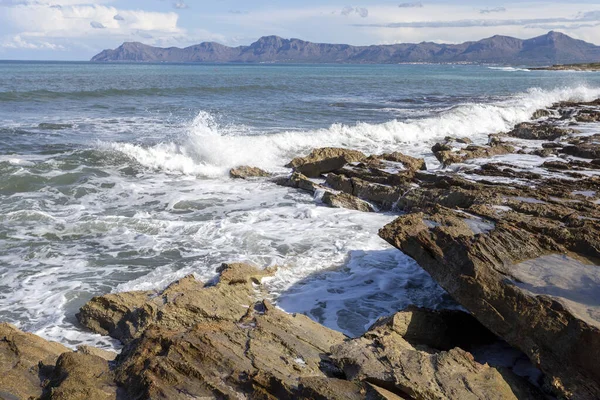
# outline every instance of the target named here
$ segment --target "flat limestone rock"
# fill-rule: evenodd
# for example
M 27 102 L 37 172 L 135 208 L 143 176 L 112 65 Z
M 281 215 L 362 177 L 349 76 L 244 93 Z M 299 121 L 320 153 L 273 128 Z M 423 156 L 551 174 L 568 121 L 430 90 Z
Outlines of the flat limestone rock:
M 438 143 L 431 148 L 435 156 L 441 164 L 445 167 L 456 163 L 460 163 L 470 159 L 483 158 L 488 158 L 492 156 L 510 154 L 516 150 L 513 146 L 503 143 L 495 143 L 489 146 L 483 146 L 469 145 L 462 149 L 454 150 L 445 144 Z
M 42 394 L 43 381 L 50 375 L 57 360 L 61 354 L 70 352 L 69 349 L 58 343 L 47 341 L 35 335 L 18 330 L 15 326 L 4 323 L 0 323 L 0 398 L 9 400 L 20 399 L 39 398 Z

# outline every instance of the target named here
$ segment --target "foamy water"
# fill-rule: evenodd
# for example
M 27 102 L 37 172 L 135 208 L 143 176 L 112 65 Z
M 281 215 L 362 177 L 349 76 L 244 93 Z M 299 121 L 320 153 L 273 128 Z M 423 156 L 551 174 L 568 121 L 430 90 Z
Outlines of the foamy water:
M 487 142 L 487 134 L 508 130 L 517 123 L 529 119 L 533 111 L 563 100 L 591 100 L 600 96 L 600 81 L 583 82 L 562 73 L 563 81 L 548 81 L 543 73 L 515 71 L 509 75 L 483 67 L 363 66 L 248 67 L 156 66 L 21 65 L 9 68 L 0 63 L 0 85 L 15 92 L 0 94 L 0 115 L 2 138 L 0 145 L 0 319 L 71 346 L 84 342 L 113 348 L 115 342 L 80 329 L 74 314 L 92 296 L 117 291 L 158 289 L 190 273 L 205 281 L 212 280 L 221 262 L 242 261 L 261 267 L 278 265 L 277 273 L 264 281 L 274 302 L 287 311 L 300 312 L 348 335 L 360 335 L 374 320 L 412 304 L 436 308 L 456 306 L 443 290 L 410 259 L 377 237 L 377 230 L 397 216 L 328 208 L 308 194 L 264 181 L 233 181 L 226 176 L 231 167 L 247 164 L 286 174 L 285 163 L 317 146 L 349 147 L 371 153 L 398 151 L 425 158 L 433 169 L 438 165 L 428 149 L 444 136 L 469 137 L 477 143 Z M 73 75 L 88 81 L 85 91 L 69 86 Z M 23 88 L 23 74 L 41 77 Z
M 284 172 L 282 166 L 295 156 L 308 153 L 314 147 L 342 147 L 360 150 L 368 154 L 382 153 L 394 148 L 416 156 L 426 156 L 433 143 L 447 136 L 458 137 L 468 137 L 477 141 L 487 141 L 487 134 L 507 131 L 520 122 L 529 120 L 534 111 L 560 101 L 590 101 L 600 96 L 600 89 L 581 86 L 546 91 L 538 89 L 532 89 L 524 93 L 515 94 L 514 98 L 491 104 L 463 104 L 434 116 L 415 120 L 393 120 L 379 124 L 360 123 L 353 125 L 336 124 L 324 129 L 305 131 L 289 131 L 267 134 L 246 134 L 246 126 L 238 130 L 235 126 L 220 127 L 213 116 L 205 111 L 200 111 L 189 127 L 182 141 L 178 143 L 162 143 L 149 147 L 125 143 L 101 143 L 100 147 L 122 152 L 146 167 L 169 172 L 213 177 L 226 175 L 230 168 L 241 165 L 251 165 L 277 172 Z

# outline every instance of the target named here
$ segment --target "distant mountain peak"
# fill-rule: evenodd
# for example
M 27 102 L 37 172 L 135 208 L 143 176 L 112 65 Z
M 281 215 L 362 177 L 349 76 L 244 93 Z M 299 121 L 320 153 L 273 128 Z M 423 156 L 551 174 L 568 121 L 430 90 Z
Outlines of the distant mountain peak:
M 416 44 L 404 44 L 357 46 L 338 44 L 314 43 L 295 38 L 287 39 L 274 35 L 264 36 L 247 46 L 230 47 L 214 42 L 205 42 L 182 49 L 174 47 L 168 48 L 153 47 L 137 42 L 125 42 L 115 50 L 105 50 L 93 57 L 91 61 L 182 62 L 247 63 L 392 63 L 418 62 L 441 63 L 468 62 L 473 63 L 496 63 L 521 65 L 564 64 L 600 62 L 600 47 L 593 44 L 572 38 L 561 32 L 551 31 L 546 34 L 531 39 L 523 40 L 508 36 L 497 35 L 477 41 L 466 42 L 461 44 L 442 44 L 430 42 L 424 42 Z

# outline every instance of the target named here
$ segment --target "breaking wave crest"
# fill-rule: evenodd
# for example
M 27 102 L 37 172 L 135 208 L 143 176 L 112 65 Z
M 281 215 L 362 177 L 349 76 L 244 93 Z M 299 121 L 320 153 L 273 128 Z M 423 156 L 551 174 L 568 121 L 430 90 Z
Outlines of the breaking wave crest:
M 464 104 L 427 118 L 401 121 L 393 120 L 380 124 L 358 123 L 354 125 L 334 124 L 327 128 L 308 131 L 288 131 L 266 134 L 251 134 L 243 127 L 220 125 L 210 113 L 201 111 L 189 125 L 180 141 L 147 146 L 127 143 L 114 143 L 102 144 L 110 149 L 124 153 L 144 166 L 165 172 L 215 177 L 225 175 L 230 168 L 241 165 L 252 165 L 275 171 L 279 170 L 292 157 L 307 153 L 311 148 L 329 146 L 358 149 L 366 153 L 398 151 L 421 156 L 429 152 L 432 143 L 446 136 L 464 137 L 484 141 L 487 134 L 509 130 L 516 124 L 530 119 L 534 111 L 560 101 L 590 101 L 600 96 L 600 88 L 579 86 L 551 90 L 531 89 L 501 102 L 485 104 Z

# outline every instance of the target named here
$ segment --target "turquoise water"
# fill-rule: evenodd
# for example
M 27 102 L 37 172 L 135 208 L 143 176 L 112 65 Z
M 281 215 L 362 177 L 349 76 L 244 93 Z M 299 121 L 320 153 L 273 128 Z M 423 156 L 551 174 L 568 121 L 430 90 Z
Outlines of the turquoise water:
M 486 142 L 488 133 L 502 131 L 530 117 L 532 112 L 560 100 L 592 99 L 600 96 L 600 74 L 493 69 L 483 66 L 387 65 L 383 66 L 323 65 L 187 65 L 0 62 L 0 319 L 72 346 L 84 342 L 110 346 L 109 340 L 82 331 L 74 320 L 75 311 L 92 296 L 113 291 L 159 288 L 191 272 L 205 280 L 213 279 L 216 266 L 225 261 L 249 261 L 259 266 L 280 265 L 280 270 L 267 283 L 274 300 L 285 310 L 302 312 L 350 335 L 360 334 L 374 319 L 411 304 L 433 307 L 453 306 L 449 298 L 414 262 L 376 237 L 377 229 L 394 218 L 393 214 L 370 215 L 323 207 L 309 195 L 261 181 L 241 182 L 228 179 L 227 171 L 236 165 L 251 164 L 280 174 L 288 171 L 282 166 L 291 158 L 319 146 L 343 146 L 370 152 L 397 151 L 425 157 L 432 169 L 438 167 L 429 150 L 434 142 L 448 135 L 471 137 L 476 142 Z

